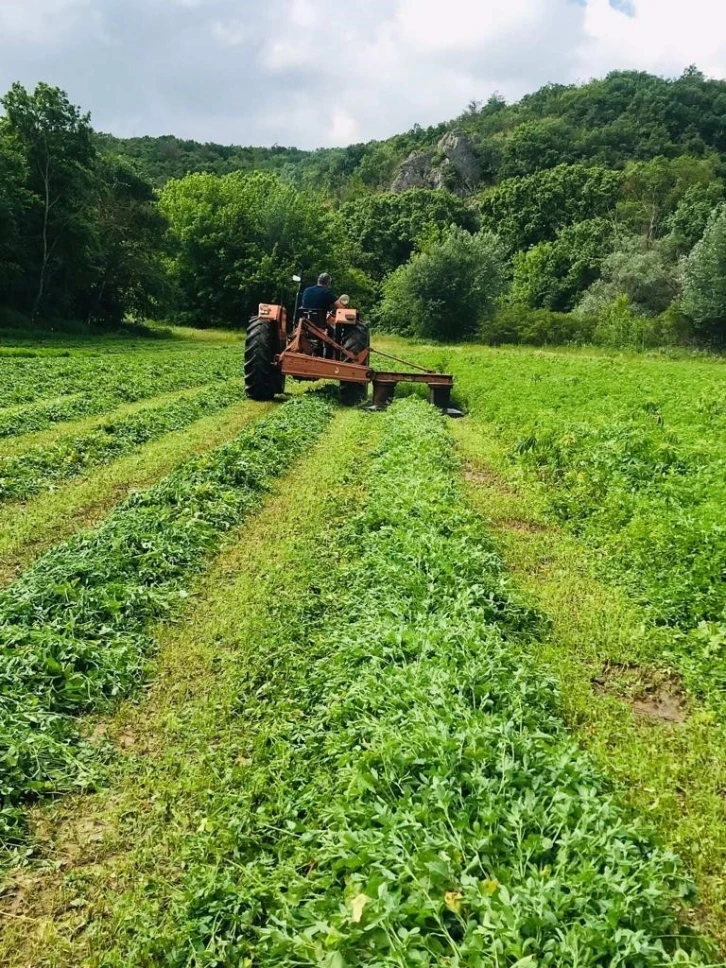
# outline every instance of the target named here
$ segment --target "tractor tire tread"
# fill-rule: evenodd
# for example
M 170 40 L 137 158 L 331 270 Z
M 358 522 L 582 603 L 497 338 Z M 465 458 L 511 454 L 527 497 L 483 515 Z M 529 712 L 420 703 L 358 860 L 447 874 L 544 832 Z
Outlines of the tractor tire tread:
M 249 322 L 245 347 L 244 369 L 245 387 L 248 397 L 258 401 L 268 401 L 273 399 L 276 393 L 282 392 L 284 380 L 274 362 L 278 351 L 275 326 L 272 322 L 255 317 Z
M 343 342 L 344 347 L 352 352 L 357 354 L 370 347 L 370 333 L 367 325 L 359 322 L 352 326 Z M 344 381 L 340 382 L 340 401 L 345 406 L 354 406 L 361 403 L 366 399 L 368 391 L 367 385 Z

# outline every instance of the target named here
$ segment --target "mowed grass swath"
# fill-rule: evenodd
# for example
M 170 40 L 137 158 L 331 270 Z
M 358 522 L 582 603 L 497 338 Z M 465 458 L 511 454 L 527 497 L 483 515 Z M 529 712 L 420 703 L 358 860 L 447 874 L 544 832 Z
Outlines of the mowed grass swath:
M 161 407 L 151 404 L 140 412 L 125 417 L 104 419 L 96 429 L 76 436 L 68 435 L 59 436 L 54 443 L 34 447 L 13 456 L 0 456 L 0 503 L 10 500 L 24 499 L 34 494 L 57 487 L 59 482 L 75 477 L 90 469 L 110 462 L 141 447 L 150 441 L 182 428 L 204 415 L 217 412 L 244 398 L 244 391 L 239 382 L 230 380 Z
M 446 425 L 428 405 L 412 399 L 373 419 L 385 421 L 382 438 L 347 478 L 313 547 L 304 586 L 286 593 L 282 609 L 272 597 L 226 687 L 242 729 L 218 732 L 213 747 L 200 752 L 212 773 L 206 815 L 176 843 L 174 882 L 142 875 L 112 902 L 115 940 L 94 965 L 382 965 L 553 966 L 706 964 L 695 941 L 677 925 L 677 909 L 692 890 L 675 857 L 653 845 L 646 829 L 625 815 L 609 793 L 607 783 L 572 741 L 557 715 L 558 699 L 552 680 L 531 660 L 528 644 L 538 633 L 540 618 L 517 602 L 479 519 L 465 503 Z
M 0 724 L 0 788 L 3 837 L 8 847 L 15 841 L 26 800 L 86 783 L 97 758 L 92 746 L 82 743 L 74 716 L 133 689 L 144 678 L 146 661 L 154 642 L 145 631 L 149 623 L 181 603 L 188 579 L 219 546 L 221 537 L 257 507 L 269 483 L 316 439 L 330 420 L 331 407 L 323 398 L 310 395 L 293 401 L 244 430 L 234 441 L 178 467 L 169 477 L 120 505 L 96 531 L 79 535 L 49 552 L 0 595 L 0 628 L 4 640 L 0 654 L 0 684 L 3 700 Z
M 450 368 L 458 378 L 457 389 L 472 418 L 500 439 L 512 464 L 543 483 L 542 493 L 553 520 L 567 528 L 598 555 L 603 576 L 626 589 L 647 613 L 653 658 L 677 668 L 688 689 L 722 711 L 726 685 L 724 646 L 726 639 L 726 533 L 723 499 L 726 488 L 726 368 L 720 360 L 675 360 L 491 349 L 483 347 L 429 348 L 411 350 L 418 359 Z
M 239 371 L 238 353 L 230 347 L 201 347 L 192 351 L 171 347 L 144 353 L 71 355 L 67 358 L 48 357 L 9 359 L 2 360 L 3 384 L 0 388 L 0 439 L 38 431 L 57 423 L 108 412 L 121 404 L 155 396 L 163 392 L 197 386 L 235 377 Z

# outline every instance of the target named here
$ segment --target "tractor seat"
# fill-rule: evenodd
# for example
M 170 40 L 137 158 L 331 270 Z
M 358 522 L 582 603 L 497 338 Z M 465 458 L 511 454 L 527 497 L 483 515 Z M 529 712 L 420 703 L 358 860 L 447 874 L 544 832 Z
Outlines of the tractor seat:
M 321 328 L 325 327 L 327 320 L 327 311 L 323 309 L 307 309 L 303 307 L 300 311 L 300 315 L 304 317 L 317 326 Z

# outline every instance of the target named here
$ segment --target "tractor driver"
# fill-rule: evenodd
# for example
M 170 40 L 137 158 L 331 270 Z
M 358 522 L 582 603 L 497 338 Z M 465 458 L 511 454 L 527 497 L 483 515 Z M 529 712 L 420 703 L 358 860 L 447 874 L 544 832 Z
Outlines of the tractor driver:
M 302 310 L 314 313 L 313 321 L 319 325 L 324 324 L 328 313 L 335 309 L 344 308 L 343 304 L 333 292 L 331 288 L 332 280 L 328 273 L 322 273 L 318 278 L 317 285 L 306 288 L 303 293 L 302 300 Z

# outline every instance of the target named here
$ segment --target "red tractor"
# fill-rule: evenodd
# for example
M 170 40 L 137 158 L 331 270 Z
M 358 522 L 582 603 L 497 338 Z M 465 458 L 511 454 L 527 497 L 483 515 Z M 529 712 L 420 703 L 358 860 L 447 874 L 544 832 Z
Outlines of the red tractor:
M 286 376 L 307 380 L 334 380 L 340 382 L 341 402 L 350 406 L 366 400 L 368 383 L 373 385 L 372 409 L 383 409 L 389 404 L 398 382 L 421 382 L 429 386 L 431 402 L 449 415 L 460 416 L 460 412 L 449 408 L 453 378 L 392 357 L 388 358 L 413 368 L 418 372 L 373 370 L 370 366 L 371 347 L 368 326 L 360 319 L 358 311 L 350 306 L 348 297 L 341 297 L 344 308 L 334 310 L 328 314 L 315 310 L 306 310 L 299 308 L 299 293 L 292 319 L 282 305 L 261 303 L 257 315 L 248 323 L 244 370 L 247 395 L 254 400 L 270 400 L 284 391 Z

